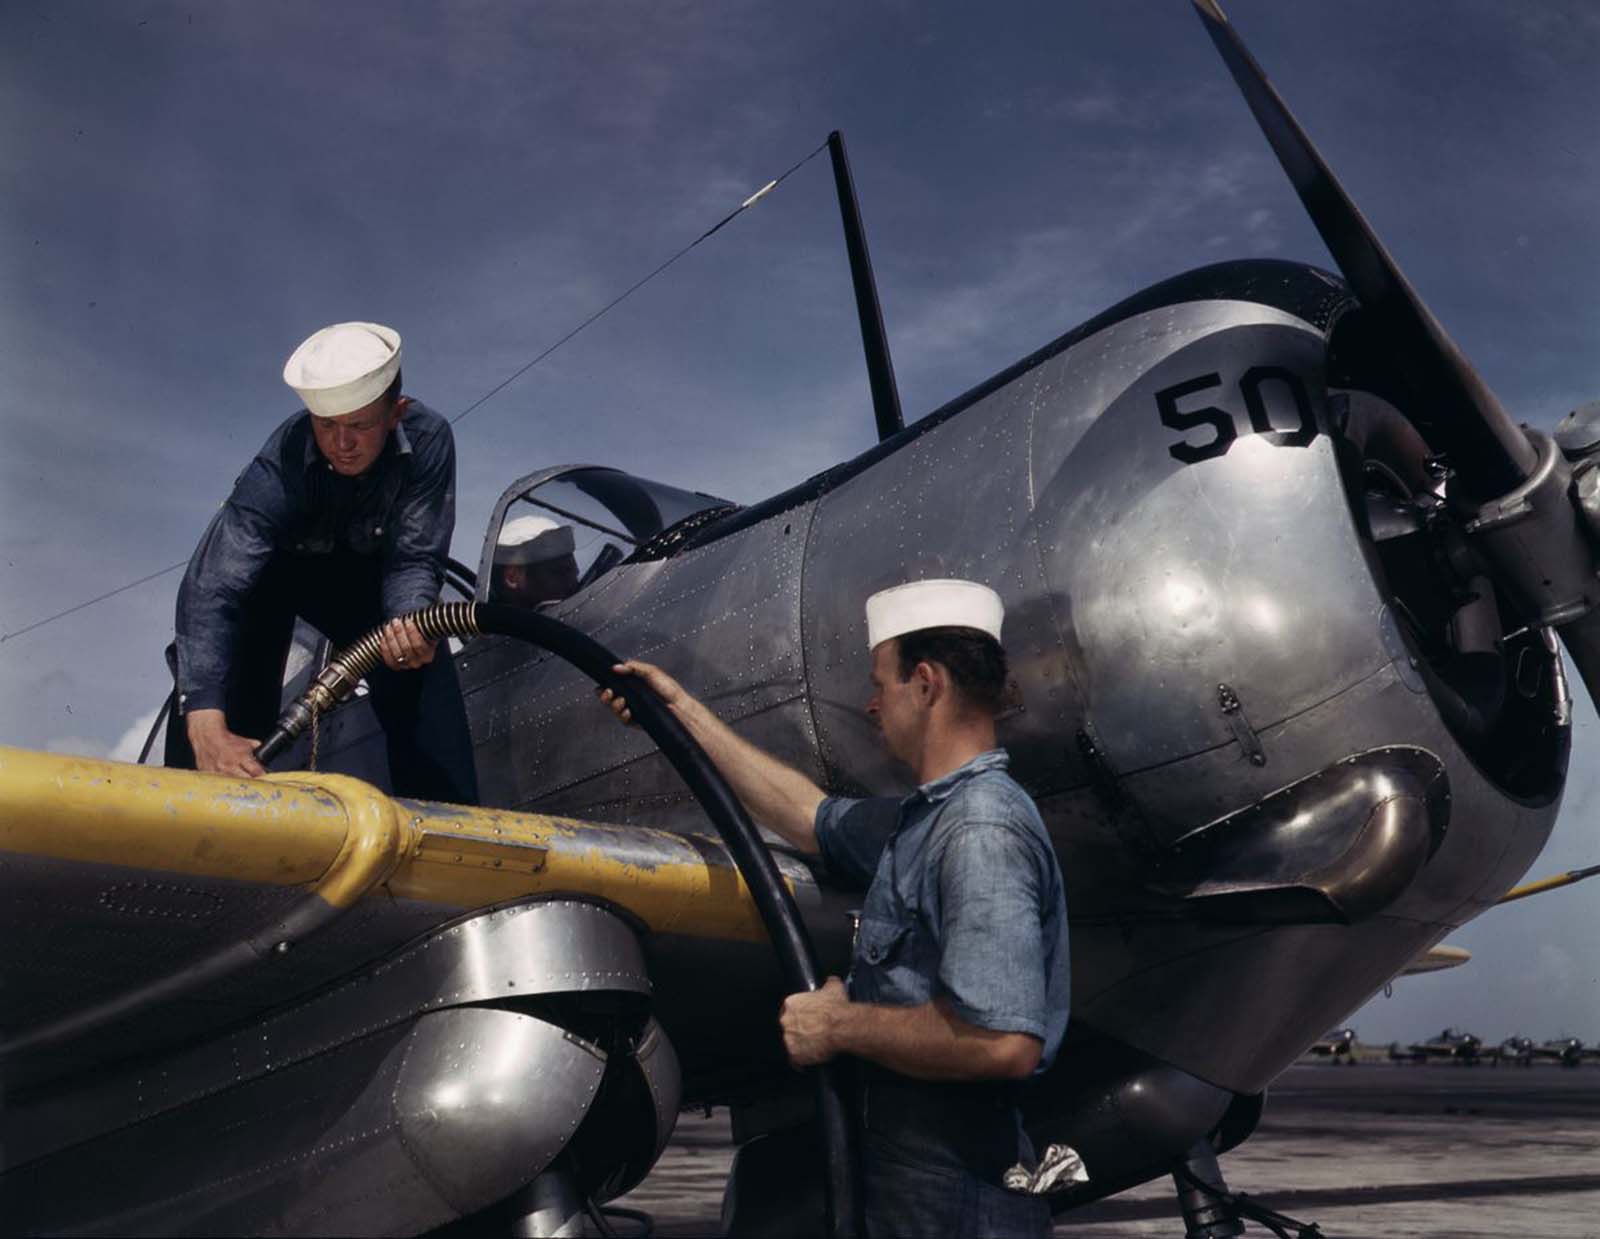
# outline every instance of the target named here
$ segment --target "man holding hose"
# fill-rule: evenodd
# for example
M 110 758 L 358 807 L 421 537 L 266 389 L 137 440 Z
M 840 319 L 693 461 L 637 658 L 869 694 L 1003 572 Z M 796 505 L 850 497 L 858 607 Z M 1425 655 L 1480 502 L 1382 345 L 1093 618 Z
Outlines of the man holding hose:
M 167 730 L 166 765 L 244 776 L 263 774 L 253 750 L 277 719 L 285 663 L 298 617 L 343 647 L 382 622 L 381 665 L 368 676 L 369 698 L 384 732 L 394 793 L 459 803 L 476 803 L 477 789 L 470 734 L 451 655 L 398 617 L 437 601 L 453 529 L 455 465 L 449 422 L 401 393 L 401 337 L 389 327 L 360 322 L 334 324 L 311 335 L 289 358 L 282 377 L 306 405 L 277 428 L 236 481 L 233 492 L 206 529 L 179 589 L 176 618 L 176 708 Z
M 803 1068 L 846 1054 L 860 1060 L 863 1181 L 869 1236 L 1040 1236 L 1049 1230 L 1049 1209 L 1040 1197 L 1009 1191 L 1001 1183 L 1009 1167 L 1033 1161 L 1016 1102 L 1015 1085 L 1049 1066 L 1066 1028 L 1069 996 L 1066 908 L 1057 860 L 1032 798 L 1006 773 L 1007 757 L 996 743 L 995 720 L 1007 686 L 1000 598 L 973 581 L 918 581 L 873 595 L 866 604 L 872 692 L 866 707 L 890 753 L 913 771 L 918 787 L 905 798 L 831 798 L 805 776 L 744 740 L 657 666 L 635 661 L 616 668 L 647 683 L 706 751 L 754 818 L 806 853 L 818 854 L 840 884 L 867 888 L 848 983 L 831 977 L 819 991 L 788 996 L 779 1018 L 790 1061 Z M 624 721 L 632 719 L 624 696 L 600 693 Z

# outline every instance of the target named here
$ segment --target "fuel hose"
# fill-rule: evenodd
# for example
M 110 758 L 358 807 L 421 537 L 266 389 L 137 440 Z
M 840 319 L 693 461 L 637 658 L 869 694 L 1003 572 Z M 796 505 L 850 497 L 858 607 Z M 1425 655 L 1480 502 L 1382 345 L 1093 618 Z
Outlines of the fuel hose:
M 497 634 L 531 643 L 569 662 L 599 685 L 626 697 L 634 721 L 649 735 L 689 788 L 721 836 L 752 895 L 778 957 L 786 982 L 792 990 L 814 991 L 821 985 L 812 945 L 792 895 L 747 813 L 708 756 L 652 689 L 636 677 L 617 676 L 611 669 L 623 660 L 585 634 L 545 614 L 507 605 L 441 602 L 408 615 L 427 640 Z M 824 1172 L 829 1232 L 837 1239 L 853 1239 L 863 1231 L 854 1132 L 845 1097 L 842 1064 L 832 1062 L 813 1068 L 819 1119 L 824 1141 Z M 345 699 L 381 659 L 378 628 L 337 654 L 283 714 L 255 755 L 264 765 L 294 741 L 315 719 Z

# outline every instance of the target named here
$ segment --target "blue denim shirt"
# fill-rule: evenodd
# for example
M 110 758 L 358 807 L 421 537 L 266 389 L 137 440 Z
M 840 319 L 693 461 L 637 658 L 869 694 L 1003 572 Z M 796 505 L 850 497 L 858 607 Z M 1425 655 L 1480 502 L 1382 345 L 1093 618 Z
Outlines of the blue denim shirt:
M 439 595 L 454 522 L 455 455 L 450 423 L 418 402 L 411 401 L 373 466 L 357 479 L 335 473 L 315 444 L 310 413 L 302 409 L 279 426 L 236 481 L 232 493 L 200 539 L 179 590 L 176 611 L 179 711 L 223 707 L 240 608 L 275 554 L 323 555 L 341 551 L 382 557 L 382 612 L 387 619 L 433 603 Z
M 1044 1041 L 1038 1072 L 1051 1064 L 1068 1023 L 1070 995 L 1067 916 L 1058 862 L 1033 800 L 1007 773 L 1008 757 L 1002 750 L 990 750 L 904 798 L 826 799 L 817 810 L 815 830 L 821 854 L 830 871 L 850 885 L 867 887 L 849 981 L 853 1000 L 915 1006 L 943 996 L 962 1019 L 989 1030 L 1028 1033 Z

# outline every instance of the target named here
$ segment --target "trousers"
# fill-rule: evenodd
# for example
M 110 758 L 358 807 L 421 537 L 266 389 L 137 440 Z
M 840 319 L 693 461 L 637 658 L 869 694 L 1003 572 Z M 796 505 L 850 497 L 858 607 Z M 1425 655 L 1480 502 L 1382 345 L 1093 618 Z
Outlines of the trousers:
M 261 740 L 271 731 L 279 714 L 284 673 L 296 618 L 304 620 L 342 648 L 382 622 L 380 565 L 377 557 L 345 551 L 324 555 L 279 554 L 269 564 L 241 610 L 224 711 L 230 731 Z M 456 671 L 447 642 L 440 641 L 433 661 L 414 671 L 396 672 L 381 663 L 367 675 L 369 699 L 385 739 L 393 793 L 399 796 L 476 805 L 478 790 L 471 738 Z M 168 767 L 194 769 L 196 761 L 181 719 L 174 716 L 168 724 L 165 760 Z
M 862 1175 L 866 1228 L 869 1239 L 923 1239 L 935 1236 L 957 1239 L 1041 1239 L 1050 1232 L 1050 1209 L 1043 1198 L 1012 1192 L 1001 1186 L 1005 1170 L 1020 1161 L 1033 1165 L 1033 1151 L 1008 1088 L 999 1083 L 934 1083 L 910 1079 L 865 1063 L 860 1091 Z

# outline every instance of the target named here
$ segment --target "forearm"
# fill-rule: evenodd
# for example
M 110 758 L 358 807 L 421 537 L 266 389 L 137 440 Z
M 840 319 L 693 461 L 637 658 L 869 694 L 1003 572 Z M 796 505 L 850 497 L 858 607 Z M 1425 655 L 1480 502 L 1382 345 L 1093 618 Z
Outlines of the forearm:
M 384 558 L 382 594 L 386 620 L 432 604 L 439 599 L 454 528 L 455 456 L 448 426 L 440 423 L 440 433 L 414 445 L 414 472 L 391 519 L 392 527 Z
M 226 701 L 230 665 L 237 638 L 239 607 L 234 599 L 211 583 L 204 582 L 192 565 L 179 590 L 175 622 L 176 684 L 179 695 L 177 712 L 181 715 L 200 709 L 222 709 Z
M 195 709 L 223 708 L 242 612 L 275 553 L 275 532 L 284 524 L 281 489 L 258 457 L 236 485 L 234 494 L 212 518 L 191 559 L 177 594 L 175 621 L 179 714 Z
M 852 1002 L 838 1008 L 831 1039 L 836 1052 L 864 1058 L 905 1076 L 930 1081 L 965 1081 L 1026 1078 L 1037 1064 L 1043 1043 L 1029 1034 L 996 1031 L 976 1026 L 958 1017 L 940 1001 L 913 1006 L 892 1006 Z
M 712 760 L 751 815 L 805 853 L 817 854 L 819 850 L 814 828 L 816 810 L 826 794 L 806 776 L 740 737 L 698 700 L 689 699 L 673 709 L 675 714 Z
M 220 710 L 225 706 L 229 648 L 233 632 L 231 626 L 220 635 L 227 641 L 217 640 L 218 634 L 209 632 L 205 638 L 196 639 L 179 632 L 176 637 L 177 657 L 176 682 L 179 696 L 177 713 L 181 716 L 199 710 Z
M 431 605 L 439 599 L 444 573 L 443 558 L 436 560 L 424 555 L 392 559 L 385 568 L 382 585 L 384 619 L 394 619 Z

